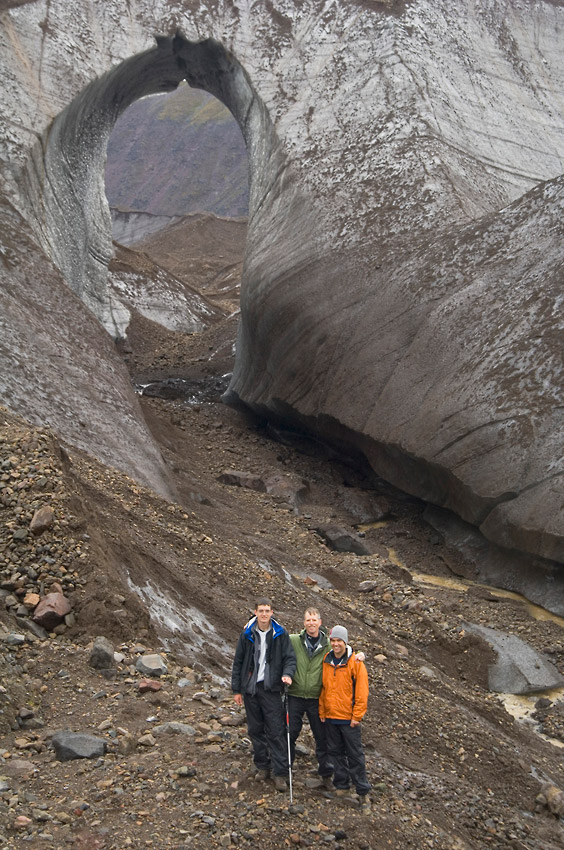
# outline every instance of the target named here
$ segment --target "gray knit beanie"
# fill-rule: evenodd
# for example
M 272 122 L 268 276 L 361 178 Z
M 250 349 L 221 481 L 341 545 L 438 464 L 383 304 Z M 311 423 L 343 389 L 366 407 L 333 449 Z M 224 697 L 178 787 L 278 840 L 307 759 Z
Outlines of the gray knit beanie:
M 342 626 L 336 625 L 331 630 L 329 635 L 330 639 L 336 639 L 344 641 L 346 644 L 348 641 L 348 632 L 346 628 Z

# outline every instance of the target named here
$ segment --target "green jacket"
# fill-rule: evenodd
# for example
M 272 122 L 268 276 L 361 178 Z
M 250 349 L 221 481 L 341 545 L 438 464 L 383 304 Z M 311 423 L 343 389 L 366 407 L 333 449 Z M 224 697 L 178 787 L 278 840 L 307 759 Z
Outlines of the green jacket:
M 306 633 L 305 629 L 298 634 L 291 634 L 290 639 L 296 656 L 297 664 L 293 680 L 288 692 L 292 696 L 308 699 L 318 699 L 321 691 L 322 681 L 322 663 L 324 657 L 331 647 L 326 631 L 321 627 L 320 632 L 320 640 L 314 653 L 310 655 L 306 648 Z

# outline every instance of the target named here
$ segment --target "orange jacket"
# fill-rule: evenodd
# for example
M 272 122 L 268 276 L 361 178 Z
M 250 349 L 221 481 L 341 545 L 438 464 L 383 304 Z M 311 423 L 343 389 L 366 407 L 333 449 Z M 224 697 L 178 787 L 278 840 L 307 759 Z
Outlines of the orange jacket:
M 327 653 L 324 659 L 322 667 L 322 688 L 319 700 L 319 715 L 321 719 L 352 719 L 360 721 L 366 712 L 369 688 L 367 671 L 364 662 L 358 661 L 351 648 L 347 645 L 347 663 L 335 665 L 332 652 Z

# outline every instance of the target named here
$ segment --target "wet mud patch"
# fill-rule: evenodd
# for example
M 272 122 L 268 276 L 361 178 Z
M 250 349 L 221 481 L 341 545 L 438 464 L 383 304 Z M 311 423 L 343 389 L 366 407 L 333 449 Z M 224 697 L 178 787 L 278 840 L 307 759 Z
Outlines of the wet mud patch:
M 161 381 L 157 381 L 144 385 L 136 385 L 136 391 L 147 397 L 164 399 L 171 401 L 182 401 L 189 405 L 219 402 L 229 385 L 230 374 L 222 376 L 210 376 L 198 379 L 172 378 Z

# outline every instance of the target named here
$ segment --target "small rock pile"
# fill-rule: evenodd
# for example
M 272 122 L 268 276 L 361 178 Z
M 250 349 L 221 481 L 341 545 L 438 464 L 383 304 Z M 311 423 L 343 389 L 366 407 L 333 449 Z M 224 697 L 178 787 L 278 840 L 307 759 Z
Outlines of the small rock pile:
M 49 632 L 62 633 L 75 622 L 69 597 L 85 583 L 80 569 L 88 555 L 87 535 L 77 540 L 71 531 L 79 524 L 68 508 L 69 497 L 64 488 L 60 456 L 51 434 L 45 429 L 26 427 L 3 411 L 1 417 L 5 420 L 0 429 L 0 597 L 6 609 L 15 616 L 20 627 L 29 629 L 36 637 L 43 638 Z

